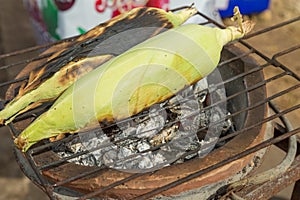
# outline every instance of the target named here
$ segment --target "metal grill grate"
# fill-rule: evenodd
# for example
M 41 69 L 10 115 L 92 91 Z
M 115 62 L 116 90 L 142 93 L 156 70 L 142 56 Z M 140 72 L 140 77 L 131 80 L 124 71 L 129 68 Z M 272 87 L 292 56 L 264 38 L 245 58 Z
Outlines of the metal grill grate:
M 252 111 L 268 104 L 272 111 L 269 115 L 264 115 L 262 119 L 231 133 L 219 138 L 217 143 L 225 142 L 242 134 L 250 130 L 259 132 L 259 128 L 266 125 L 270 122 L 275 123 L 274 137 L 260 142 L 229 156 L 225 159 L 208 165 L 204 168 L 178 177 L 178 179 L 170 181 L 159 187 L 146 190 L 142 190 L 136 195 L 131 197 L 137 199 L 147 199 L 160 194 L 167 194 L 170 189 L 185 185 L 188 182 L 247 156 L 272 145 L 277 145 L 286 151 L 289 151 L 286 143 L 287 139 L 300 132 L 300 124 L 296 124 L 291 128 L 286 118 L 287 117 L 297 118 L 293 121 L 300 121 L 300 104 L 299 100 L 285 104 L 286 95 L 299 93 L 300 79 L 299 74 L 296 70 L 297 60 L 290 60 L 290 57 L 295 58 L 294 54 L 300 55 L 300 44 L 294 44 L 269 55 L 256 47 L 255 43 L 261 35 L 277 31 L 281 28 L 286 28 L 290 26 L 298 27 L 300 23 L 300 16 L 290 20 L 250 34 L 242 39 L 234 42 L 226 46 L 225 49 L 231 50 L 232 46 L 238 47 L 242 52 L 230 58 L 224 59 L 219 63 L 219 68 L 226 65 L 230 65 L 244 58 L 252 57 L 257 60 L 257 65 L 251 65 L 248 70 L 242 72 L 214 85 L 216 87 L 222 84 L 228 84 L 239 79 L 246 81 L 246 77 L 257 76 L 257 73 L 263 71 L 268 74 L 265 79 L 256 82 L 241 90 L 234 92 L 227 96 L 226 100 L 221 100 L 205 107 L 204 109 L 208 109 L 235 98 L 241 95 L 249 93 L 266 86 L 268 93 L 266 97 L 247 106 L 239 109 L 224 118 L 228 119 L 237 116 L 242 113 Z M 61 140 L 50 143 L 46 142 L 32 148 L 27 153 L 22 153 L 17 149 L 14 149 L 19 163 L 25 174 L 33 181 L 44 190 L 51 199 L 58 199 L 57 194 L 65 194 L 76 197 L 78 199 L 86 199 L 95 198 L 102 194 L 108 194 L 112 190 L 133 181 L 137 181 L 147 178 L 160 171 L 141 173 L 133 173 L 126 176 L 98 189 L 94 189 L 84 194 L 79 191 L 74 191 L 67 188 L 68 184 L 80 180 L 84 180 L 90 177 L 97 175 L 101 177 L 101 174 L 108 170 L 108 167 L 101 167 L 87 168 L 79 174 L 70 176 L 59 180 L 54 180 L 48 177 L 47 172 L 53 172 L 58 171 L 72 159 L 85 154 L 100 147 L 87 151 L 80 152 L 58 160 L 54 159 L 52 161 L 51 153 L 54 148 L 67 143 L 78 136 L 78 133 L 67 137 Z M 291 166 L 271 181 L 255 185 L 256 192 L 247 195 L 245 192 L 249 188 L 232 188 L 228 185 L 219 188 L 219 189 L 212 198 L 224 198 L 231 191 L 235 191 L 229 195 L 239 195 L 249 199 L 257 199 L 259 191 L 263 190 L 266 198 L 293 182 L 296 182 L 294 190 L 293 198 L 297 198 L 300 189 L 299 186 L 300 171 L 299 170 L 300 162 L 299 151 Z M 42 59 L 50 55 L 39 56 L 39 52 L 51 46 L 61 43 L 61 41 L 52 44 L 40 46 L 2 55 L 0 55 L 0 60 L 9 60 L 11 64 L 0 66 L 0 71 L 8 73 L 13 77 L 25 66 L 32 61 Z M 9 124 L 13 138 L 19 134 L 19 130 L 16 130 L 14 123 L 24 121 L 28 118 L 35 117 L 45 110 L 49 105 L 43 105 L 42 107 L 19 117 L 13 123 Z M 5 90 L 13 83 L 21 82 L 28 77 L 17 78 L 0 83 L 0 87 Z M 208 21 L 202 24 L 214 24 L 222 28 L 222 26 L 200 13 L 197 13 Z M 182 155 L 178 160 L 199 151 L 199 147 Z M 290 83 L 277 89 L 273 86 L 287 80 Z M 277 180 L 287 174 L 289 178 L 278 185 Z M 49 159 L 39 160 L 39 156 L 49 156 Z M 298 148 L 300 142 L 299 137 L 297 137 Z M 197 130 L 204 131 L 207 127 Z M 157 149 L 165 145 L 163 144 L 157 147 Z M 284 62 L 289 59 L 288 65 Z M 154 148 L 145 151 L 154 151 Z M 72 38 L 67 41 L 72 41 Z

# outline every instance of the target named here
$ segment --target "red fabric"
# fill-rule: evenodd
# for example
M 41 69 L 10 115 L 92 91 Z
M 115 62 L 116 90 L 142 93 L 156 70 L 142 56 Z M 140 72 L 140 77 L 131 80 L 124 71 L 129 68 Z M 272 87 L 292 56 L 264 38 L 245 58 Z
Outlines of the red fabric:
M 161 9 L 168 10 L 169 0 L 149 0 L 145 6 L 150 7 L 163 8 Z M 115 9 L 114 11 L 113 9 L 112 17 L 114 17 L 122 13 L 117 9 Z M 129 9 L 127 5 L 125 0 L 123 7 L 122 8 L 127 11 L 129 10 Z M 131 8 L 141 7 L 139 6 L 134 6 L 134 5 L 130 8 L 133 9 Z M 97 0 L 100 1 L 101 3 L 101 0 Z

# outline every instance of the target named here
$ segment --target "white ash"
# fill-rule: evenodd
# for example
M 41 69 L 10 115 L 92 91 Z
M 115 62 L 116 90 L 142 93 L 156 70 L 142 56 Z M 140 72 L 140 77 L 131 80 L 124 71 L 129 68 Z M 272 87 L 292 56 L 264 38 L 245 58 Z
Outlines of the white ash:
M 130 172 L 142 172 L 155 170 L 173 163 L 178 163 L 196 157 L 202 157 L 211 151 L 215 145 L 207 145 L 212 142 L 215 144 L 218 138 L 217 132 L 223 134 L 234 127 L 230 118 L 220 123 L 216 123 L 229 113 L 220 108 L 215 106 L 210 109 L 205 109 L 208 95 L 208 85 L 206 79 L 203 79 L 193 86 L 189 87 L 168 100 L 152 107 L 148 110 L 148 114 L 139 115 L 127 122 L 119 123 L 108 131 L 106 130 L 97 130 L 84 133 L 79 133 L 79 137 L 69 143 L 62 148 L 56 150 L 59 156 L 64 158 L 81 152 L 88 151 L 88 153 L 83 155 L 78 156 L 68 161 L 87 166 L 105 166 L 119 170 Z M 222 99 L 225 94 L 216 88 L 215 95 L 222 95 L 218 98 Z M 198 129 L 202 129 L 208 132 L 199 138 Z M 216 124 L 210 127 L 210 123 Z
M 139 123 L 137 124 L 139 124 L 136 130 L 136 136 L 139 138 L 145 138 L 152 137 L 162 130 L 164 127 L 165 120 L 166 116 L 161 113 L 158 113 L 160 108 L 157 108 L 157 105 L 156 108 L 151 108 L 149 112 L 149 115 L 147 116 L 148 120 L 144 120 L 143 122 Z

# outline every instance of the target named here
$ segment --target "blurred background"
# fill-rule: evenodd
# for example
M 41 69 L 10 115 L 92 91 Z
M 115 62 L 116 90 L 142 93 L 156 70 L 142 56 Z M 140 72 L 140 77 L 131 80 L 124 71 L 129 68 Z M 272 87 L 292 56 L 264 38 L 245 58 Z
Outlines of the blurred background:
M 32 25 L 29 12 L 25 7 L 22 0 L 0 0 L 1 9 L 0 16 L 0 54 L 11 52 L 34 46 L 42 42 L 41 38 L 37 38 L 36 26 Z M 12 142 L 9 131 L 5 126 L 0 129 L 0 191 L 0 200 L 23 200 L 48 199 L 42 191 L 34 185 L 24 176 L 16 162 L 12 150 Z M 250 14 L 251 19 L 256 22 L 255 30 L 261 29 L 300 15 L 300 0 L 272 0 L 266 10 L 257 14 Z M 254 41 L 254 46 L 262 48 L 267 55 L 272 55 L 273 52 L 283 47 L 287 41 L 280 39 L 278 34 L 268 35 L 261 38 L 261 41 Z M 284 155 L 281 151 L 276 148 L 272 148 L 266 156 L 266 160 L 261 169 L 269 168 L 277 164 Z M 300 26 L 296 29 L 285 29 L 281 30 L 281 39 L 283 35 L 288 41 L 300 43 Z M 300 93 L 294 93 L 282 100 L 281 104 L 284 105 L 290 103 L 300 102 Z M 293 187 L 290 186 L 272 199 L 289 199 Z M 295 71 L 300 73 L 300 62 L 296 63 L 294 62 L 300 59 L 295 54 L 294 58 L 290 58 L 285 62 L 292 62 L 289 66 L 293 66 Z M 292 123 L 299 126 L 299 122 L 295 116 L 297 115 L 299 120 L 299 112 L 294 112 L 289 118 Z M 13 73 L 8 72 L 0 74 L 0 81 L 12 78 Z M 9 59 L 2 61 L 7 64 L 16 61 Z M 278 85 L 268 87 L 269 91 L 275 90 Z M 6 91 L 0 91 L 1 99 Z M 227 19 L 224 19 L 224 24 L 228 23 Z M 84 28 L 76 30 L 84 32 Z M 289 84 L 283 82 L 280 84 Z

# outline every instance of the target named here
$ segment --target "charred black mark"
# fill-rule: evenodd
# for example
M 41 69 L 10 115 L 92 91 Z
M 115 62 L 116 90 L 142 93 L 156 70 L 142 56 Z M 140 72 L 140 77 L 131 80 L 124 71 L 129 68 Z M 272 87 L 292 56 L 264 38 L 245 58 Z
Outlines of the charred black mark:
M 96 59 L 95 61 L 91 61 L 79 62 L 75 64 L 73 64 L 73 66 L 67 69 L 65 74 L 63 76 L 62 75 L 58 81 L 60 83 L 63 85 L 67 83 L 68 82 L 72 82 L 83 75 L 95 68 L 99 65 L 99 63 Z
M 73 66 L 70 70 L 68 69 L 64 75 L 60 77 L 61 78 L 57 81 L 60 83 L 63 85 L 64 85 L 68 82 L 75 79 L 78 75 L 80 66 L 81 65 L 77 64 Z
M 126 50 L 158 33 L 166 30 L 166 28 L 171 28 L 174 26 L 162 14 L 162 13 L 155 9 L 151 8 L 142 8 L 136 13 L 111 20 L 111 21 L 102 23 L 74 41 L 69 47 L 65 49 L 56 57 L 40 65 L 36 71 L 38 71 L 46 65 L 46 70 L 38 80 L 36 80 L 35 88 L 41 83 L 53 76 L 58 71 L 71 62 L 76 61 L 81 58 L 105 54 L 109 54 L 118 55 Z M 109 45 L 102 49 L 102 48 L 97 51 L 94 51 L 97 46 L 104 41 L 113 36 L 115 36 L 120 35 L 120 41 L 127 41 L 116 45 Z M 137 32 L 132 34 L 119 34 L 119 33 L 129 30 L 132 30 L 145 27 L 152 27 L 152 32 L 143 31 L 143 33 Z

